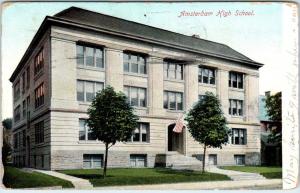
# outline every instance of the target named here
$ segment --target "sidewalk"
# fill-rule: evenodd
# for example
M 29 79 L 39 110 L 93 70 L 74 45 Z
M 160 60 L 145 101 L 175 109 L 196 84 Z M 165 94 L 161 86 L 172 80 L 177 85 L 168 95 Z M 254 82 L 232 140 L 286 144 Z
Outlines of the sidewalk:
M 46 174 L 52 176 L 56 177 L 69 181 L 74 185 L 75 189 L 92 189 L 93 187 L 93 185 L 87 180 L 80 178 L 75 177 L 61 173 L 53 171 L 46 170 L 42 170 L 32 169 L 34 171 Z
M 226 175 L 234 181 L 251 180 L 265 180 L 267 179 L 263 176 L 257 173 L 243 172 L 239 171 L 229 170 L 221 169 L 217 167 L 209 167 L 207 171 L 212 173 L 216 173 Z
M 181 183 L 166 184 L 148 185 L 123 186 L 98 187 L 95 187 L 92 189 L 97 190 L 208 190 L 219 189 L 219 190 L 232 189 L 282 189 L 282 180 L 280 179 L 274 179 L 270 180 L 258 180 L 236 181 L 219 181 L 203 182 Z

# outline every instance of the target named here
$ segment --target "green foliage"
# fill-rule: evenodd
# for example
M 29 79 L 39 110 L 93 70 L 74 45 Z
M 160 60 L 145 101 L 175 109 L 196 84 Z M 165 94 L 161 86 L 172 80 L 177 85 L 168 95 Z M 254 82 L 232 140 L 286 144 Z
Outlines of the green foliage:
M 58 178 L 44 174 L 37 172 L 31 172 L 33 173 L 26 172 L 14 167 L 7 166 L 4 168 L 4 172 L 3 183 L 7 188 L 25 188 L 42 187 L 57 186 L 61 186 L 64 188 L 71 188 L 74 186 L 71 182 Z
M 218 174 L 212 173 L 208 173 L 203 174 L 197 171 L 179 170 L 175 170 L 164 168 L 113 168 L 108 171 L 107 177 L 103 179 L 101 175 L 101 169 L 90 169 L 68 170 L 60 171 L 60 172 L 77 177 L 88 179 L 95 186 L 110 186 L 131 185 L 154 184 L 172 183 L 189 182 L 212 181 L 231 180 L 225 175 Z
M 87 121 L 88 125 L 92 131 L 92 135 L 96 136 L 98 140 L 102 141 L 105 143 L 114 145 L 118 141 L 127 141 L 131 136 L 133 131 L 137 126 L 137 122 L 138 118 L 133 112 L 133 108 L 128 104 L 126 96 L 122 92 L 116 93 L 112 87 L 108 86 L 100 92 L 98 92 L 96 96 L 88 110 L 89 119 Z
M 272 121 L 281 122 L 282 120 L 282 96 L 281 92 L 279 92 L 274 95 L 270 96 L 266 98 L 266 107 L 267 113 L 269 117 Z
M 5 166 L 7 163 L 8 156 L 11 154 L 11 147 L 9 143 L 6 139 L 7 138 L 3 138 L 2 154 L 2 162 Z
M 188 123 L 187 128 L 188 126 L 189 131 L 195 140 L 207 146 L 207 147 L 222 148 L 222 144 L 226 144 L 228 141 L 229 130 L 226 125 L 226 119 L 223 114 L 220 103 L 218 99 L 214 94 L 210 92 L 206 92 L 205 97 L 201 100 L 189 111 L 187 116 L 185 119 Z
M 3 120 L 2 123 L 2 124 L 5 129 L 10 130 L 12 127 L 12 118 L 7 118 Z
M 271 133 L 268 137 L 268 142 L 274 143 L 277 144 L 281 144 L 282 140 L 282 132 L 281 134 L 282 128 L 282 96 L 281 92 L 279 92 L 274 95 L 268 96 L 266 99 L 266 107 L 267 113 L 269 117 L 273 122 L 274 123 L 270 123 L 269 127 L 272 128 Z

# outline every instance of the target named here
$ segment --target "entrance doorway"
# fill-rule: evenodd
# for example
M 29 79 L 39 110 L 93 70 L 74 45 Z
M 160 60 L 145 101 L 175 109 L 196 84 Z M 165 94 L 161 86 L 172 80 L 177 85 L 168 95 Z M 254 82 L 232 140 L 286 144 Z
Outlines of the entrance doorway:
M 183 135 L 184 137 L 183 132 L 183 131 L 180 133 L 173 132 L 173 130 L 175 126 L 175 124 L 170 124 L 168 127 L 168 151 L 177 151 L 181 153 L 183 153 L 183 138 L 184 140 Z

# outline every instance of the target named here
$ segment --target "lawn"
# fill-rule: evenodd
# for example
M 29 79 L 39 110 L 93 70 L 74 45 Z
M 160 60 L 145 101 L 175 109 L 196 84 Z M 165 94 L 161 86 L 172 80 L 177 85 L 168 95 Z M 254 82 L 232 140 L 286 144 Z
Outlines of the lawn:
M 207 172 L 204 174 L 200 173 L 202 172 L 184 171 L 174 170 L 162 168 L 122 168 L 124 169 L 117 168 L 107 169 L 107 176 L 104 180 L 102 177 L 102 169 L 90 169 L 68 170 L 58 171 L 66 174 L 90 180 L 91 183 L 95 186 L 107 186 L 130 185 L 153 184 L 170 183 L 187 182 L 208 181 L 227 180 L 231 179 L 225 175 L 216 174 Z
M 272 167 L 254 166 L 224 166 L 220 168 L 231 170 L 246 172 L 254 173 L 258 173 L 269 179 L 282 178 L 282 168 L 280 167 Z
M 72 188 L 73 186 L 72 182 L 66 181 L 61 179 L 37 172 L 31 172 L 33 173 L 26 172 L 14 167 L 8 166 L 7 165 L 4 169 L 4 174 L 3 181 L 4 185 L 8 188 L 25 188 L 42 187 L 57 186 L 61 186 L 64 188 Z

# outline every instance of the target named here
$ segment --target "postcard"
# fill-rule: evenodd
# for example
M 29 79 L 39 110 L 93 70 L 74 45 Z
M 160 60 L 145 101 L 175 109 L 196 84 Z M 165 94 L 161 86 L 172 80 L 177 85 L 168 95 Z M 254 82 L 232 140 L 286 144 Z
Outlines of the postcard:
M 146 1 L 128 2 L 105 1 L 93 2 L 50 2 L 16 2 L 8 1 L 2 3 L 1 66 L 1 122 L 2 160 L 1 173 L 3 189 L 61 190 L 72 189 L 97 190 L 255 190 L 276 190 L 297 188 L 299 179 L 299 134 L 298 103 L 299 99 L 298 58 L 298 5 L 292 2 L 150 2 Z

